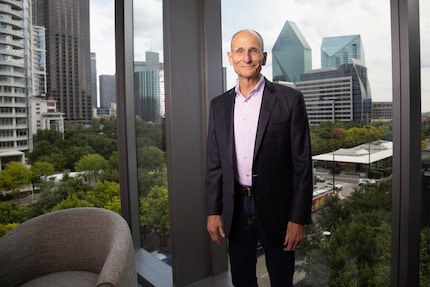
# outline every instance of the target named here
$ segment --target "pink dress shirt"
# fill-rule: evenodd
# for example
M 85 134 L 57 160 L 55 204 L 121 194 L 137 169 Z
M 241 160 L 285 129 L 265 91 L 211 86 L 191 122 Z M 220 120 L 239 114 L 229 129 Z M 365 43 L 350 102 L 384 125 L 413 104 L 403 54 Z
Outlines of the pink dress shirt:
M 238 179 L 240 184 L 248 186 L 252 186 L 252 171 L 254 148 L 260 110 L 264 88 L 264 77 L 261 76 L 259 81 L 253 90 L 251 90 L 247 99 L 240 93 L 239 84 L 238 82 L 235 89 L 236 93 L 234 111 L 234 132 Z

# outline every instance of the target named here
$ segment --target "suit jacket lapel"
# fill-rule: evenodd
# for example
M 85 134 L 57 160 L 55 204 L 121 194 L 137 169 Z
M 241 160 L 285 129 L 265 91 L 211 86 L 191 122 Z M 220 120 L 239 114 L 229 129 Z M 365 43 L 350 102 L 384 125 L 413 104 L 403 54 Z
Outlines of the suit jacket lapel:
M 235 154 L 234 135 L 234 109 L 235 95 L 235 90 L 231 89 L 229 93 L 229 95 L 226 100 L 225 109 L 225 122 L 226 126 L 225 128 L 226 134 L 226 138 L 228 149 L 229 155 L 231 155 L 231 162 L 236 171 L 236 158 Z
M 277 99 L 274 88 L 271 82 L 266 79 L 265 84 L 259 118 L 257 130 L 256 139 L 254 150 L 254 161 L 257 154 L 260 146 L 270 117 L 271 111 Z

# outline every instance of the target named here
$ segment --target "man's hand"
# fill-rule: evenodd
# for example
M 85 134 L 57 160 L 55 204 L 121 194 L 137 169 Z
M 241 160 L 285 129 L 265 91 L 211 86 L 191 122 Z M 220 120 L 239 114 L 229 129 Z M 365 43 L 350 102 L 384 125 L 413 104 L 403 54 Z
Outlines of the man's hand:
M 209 233 L 212 240 L 213 241 L 219 244 L 222 244 L 222 240 L 225 236 L 221 216 L 219 215 L 209 215 L 207 221 L 207 229 Z
M 285 237 L 284 246 L 284 251 L 293 251 L 298 248 L 301 242 L 303 241 L 304 237 L 304 229 L 303 225 L 295 223 L 290 221 L 289 223 L 288 221 L 287 229 Z

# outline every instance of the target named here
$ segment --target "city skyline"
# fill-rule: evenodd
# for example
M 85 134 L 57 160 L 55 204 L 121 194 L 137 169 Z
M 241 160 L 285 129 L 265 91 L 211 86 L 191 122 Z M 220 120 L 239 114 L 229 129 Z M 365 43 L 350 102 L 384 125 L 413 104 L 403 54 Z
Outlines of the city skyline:
M 312 49 L 313 69 L 319 69 L 321 60 L 320 50 L 323 37 L 327 37 L 360 34 L 366 55 L 366 62 L 373 101 L 392 101 L 391 40 L 390 5 L 389 0 L 376 2 L 364 1 L 324 0 L 295 1 L 291 0 L 274 0 L 263 2 L 251 0 L 244 5 L 243 1 L 234 0 L 230 1 L 222 0 L 222 26 L 223 36 L 222 43 L 223 65 L 227 71 L 227 88 L 233 87 L 235 83 L 235 74 L 228 62 L 226 54 L 230 47 L 231 36 L 237 31 L 244 28 L 255 29 L 261 33 L 265 41 L 265 49 L 269 54 L 267 64 L 263 68 L 262 72 L 267 78 L 272 79 L 272 61 L 271 50 L 285 22 L 289 20 L 295 23 L 309 43 Z M 99 74 L 115 74 L 113 0 L 91 0 L 91 51 L 97 53 L 98 64 L 97 69 Z M 162 0 L 144 0 L 135 2 L 135 22 L 135 48 L 135 56 L 136 60 L 144 60 L 144 51 L 155 51 L 160 53 L 160 62 L 163 62 L 162 37 Z M 422 48 L 430 46 L 430 2 L 420 0 L 421 19 L 422 105 L 422 112 L 430 111 L 430 49 Z

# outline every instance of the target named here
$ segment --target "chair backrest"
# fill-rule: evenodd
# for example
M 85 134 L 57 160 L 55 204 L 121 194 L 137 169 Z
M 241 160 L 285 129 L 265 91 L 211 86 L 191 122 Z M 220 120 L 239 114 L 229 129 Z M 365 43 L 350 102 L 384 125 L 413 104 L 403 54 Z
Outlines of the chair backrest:
M 134 266 L 134 254 L 129 227 L 121 216 L 109 210 L 98 208 L 72 208 L 49 213 L 33 218 L 21 224 L 0 239 L 0 286 L 15 286 L 30 280 L 50 273 L 64 271 L 86 271 L 103 275 L 111 278 L 103 278 L 102 281 L 112 280 L 120 282 L 122 276 L 136 276 Z M 105 270 L 108 268 L 115 268 L 121 270 Z M 132 271 L 126 269 L 131 267 Z M 123 272 L 130 272 L 124 275 Z

